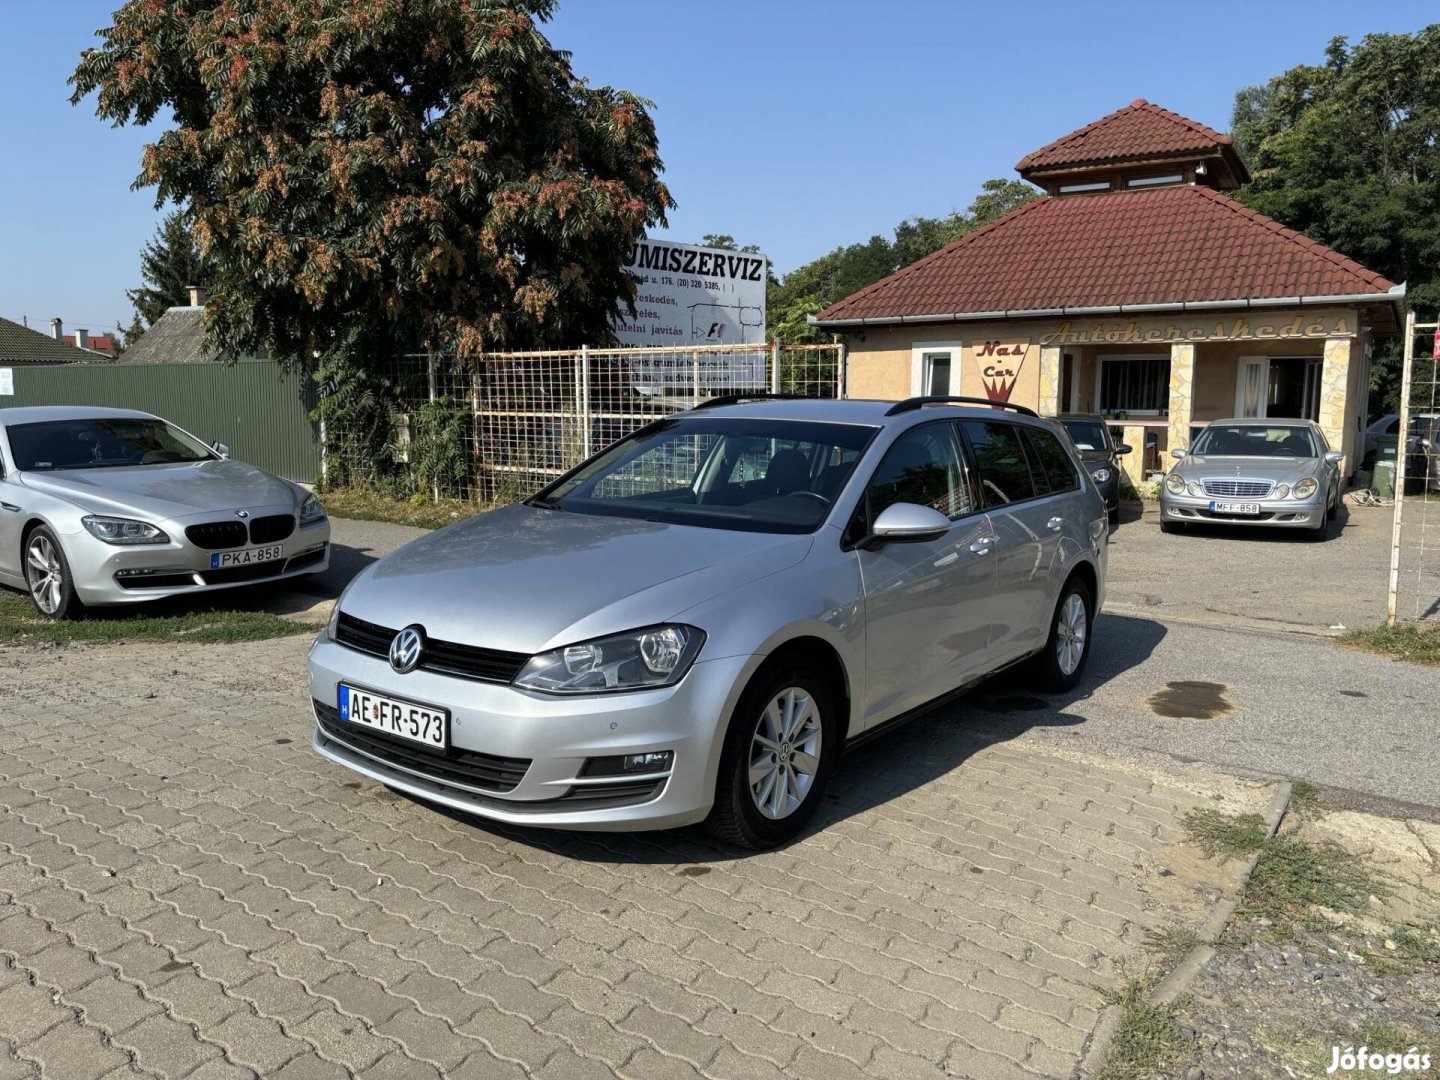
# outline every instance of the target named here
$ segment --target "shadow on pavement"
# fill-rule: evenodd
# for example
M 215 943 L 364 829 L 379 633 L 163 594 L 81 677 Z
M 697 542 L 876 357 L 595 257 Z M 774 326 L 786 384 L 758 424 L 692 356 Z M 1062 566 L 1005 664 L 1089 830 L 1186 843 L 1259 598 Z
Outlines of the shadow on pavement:
M 984 749 L 1014 739 L 1032 728 L 1078 725 L 1086 720 L 1065 710 L 1074 702 L 1084 700 L 1116 676 L 1145 662 L 1168 632 L 1162 624 L 1148 619 L 1102 613 L 1095 626 L 1096 647 L 1081 685 L 1067 694 L 1041 695 L 1034 690 L 1019 667 L 981 684 L 958 700 L 935 707 L 842 759 L 831 779 L 824 801 L 803 836 L 893 800 L 950 772 Z M 750 853 L 724 847 L 698 827 L 664 832 L 611 834 L 510 827 L 410 799 L 456 820 L 521 843 L 576 860 L 609 863 L 700 863 L 744 858 Z M 410 798 L 396 791 L 390 797 Z

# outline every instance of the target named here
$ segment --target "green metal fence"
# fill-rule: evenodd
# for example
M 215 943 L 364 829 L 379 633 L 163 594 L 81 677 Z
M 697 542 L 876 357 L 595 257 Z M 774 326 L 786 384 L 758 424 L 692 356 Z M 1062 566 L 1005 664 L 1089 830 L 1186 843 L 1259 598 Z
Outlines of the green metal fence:
M 226 443 L 233 457 L 298 482 L 311 483 L 320 475 L 319 432 L 308 416 L 315 404 L 315 387 L 309 377 L 283 372 L 274 361 L 245 361 L 232 365 L 219 364 L 17 365 L 11 368 L 14 394 L 0 397 L 0 408 L 41 405 L 88 405 L 136 409 L 162 416 L 206 441 Z

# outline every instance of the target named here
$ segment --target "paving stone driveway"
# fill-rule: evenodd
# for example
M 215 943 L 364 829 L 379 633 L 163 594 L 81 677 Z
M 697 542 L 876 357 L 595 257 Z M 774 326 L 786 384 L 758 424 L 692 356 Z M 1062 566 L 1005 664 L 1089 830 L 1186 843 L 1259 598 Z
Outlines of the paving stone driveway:
M 1145 893 L 1196 794 L 1111 767 L 1079 764 L 976 731 L 962 713 L 922 721 L 845 767 L 812 835 L 783 851 L 737 859 L 697 833 L 591 836 L 496 831 L 442 815 L 324 763 L 309 750 L 310 719 L 301 677 L 305 638 L 235 646 L 0 650 L 0 733 L 0 1077 L 180 1076 L 725 1077 L 1069 1077 L 1122 961 L 1137 955 L 1144 931 L 1162 918 Z

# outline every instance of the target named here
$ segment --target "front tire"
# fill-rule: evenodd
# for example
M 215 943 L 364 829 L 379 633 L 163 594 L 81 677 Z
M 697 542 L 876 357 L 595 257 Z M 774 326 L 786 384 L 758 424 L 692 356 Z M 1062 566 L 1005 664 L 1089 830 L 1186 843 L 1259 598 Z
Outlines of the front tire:
M 705 827 L 723 842 L 753 849 L 770 848 L 797 836 L 818 806 L 840 750 L 834 690 L 822 673 L 805 663 L 787 663 L 758 673 L 742 696 L 730 721 L 717 775 L 715 801 Z
M 1169 534 L 1176 534 L 1182 532 L 1184 528 L 1183 524 L 1162 520 L 1160 526 L 1162 533 Z
M 39 614 L 48 619 L 58 621 L 77 618 L 83 613 L 83 605 L 76 594 L 69 565 L 58 539 L 48 526 L 38 526 L 26 539 L 24 549 L 24 565 L 26 581 L 31 600 Z
M 1043 690 L 1057 693 L 1072 690 L 1080 681 L 1088 664 L 1093 618 L 1093 599 L 1089 586 L 1079 577 L 1072 577 L 1063 588 L 1053 614 L 1045 646 L 1032 662 L 1033 674 Z

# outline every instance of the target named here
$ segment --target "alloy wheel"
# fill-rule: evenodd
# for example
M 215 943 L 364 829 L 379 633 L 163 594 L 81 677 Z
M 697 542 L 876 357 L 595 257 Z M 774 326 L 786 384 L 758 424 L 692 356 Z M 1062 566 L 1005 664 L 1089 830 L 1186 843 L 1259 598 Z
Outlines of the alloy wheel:
M 823 734 L 821 717 L 813 699 L 804 689 L 791 686 L 777 693 L 762 711 L 753 734 L 749 757 L 748 782 L 752 800 L 762 815 L 773 820 L 783 819 L 799 808 L 810 792 L 819 768 Z
M 1087 624 L 1085 603 L 1080 594 L 1072 592 L 1063 603 L 1057 618 L 1056 633 L 1056 649 L 1058 666 L 1063 674 L 1068 676 L 1074 673 L 1081 662 L 1086 644 Z
M 26 574 L 33 600 L 43 613 L 51 616 L 60 608 L 64 578 L 57 548 L 47 536 L 37 534 L 28 545 L 26 561 Z

